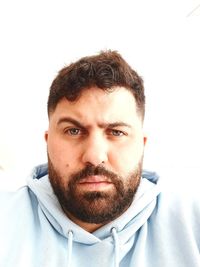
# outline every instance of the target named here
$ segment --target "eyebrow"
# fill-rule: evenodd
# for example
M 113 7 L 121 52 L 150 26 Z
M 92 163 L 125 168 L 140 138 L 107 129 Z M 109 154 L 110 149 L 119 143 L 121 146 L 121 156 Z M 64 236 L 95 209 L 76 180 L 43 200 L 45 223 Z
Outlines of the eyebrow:
M 70 117 L 62 117 L 64 118 L 60 118 L 57 123 L 58 126 L 63 123 L 71 123 L 76 126 L 80 128 L 84 128 L 84 126 L 78 121 Z
M 121 121 L 116 121 L 118 122 L 108 123 L 100 123 L 97 125 L 101 128 L 109 128 L 122 127 L 126 127 L 131 128 L 133 127 L 129 124 Z M 78 121 L 70 117 L 62 117 L 64 118 L 60 118 L 57 123 L 58 126 L 63 123 L 71 123 L 76 126 L 80 128 L 86 128 L 86 126 L 85 126 Z

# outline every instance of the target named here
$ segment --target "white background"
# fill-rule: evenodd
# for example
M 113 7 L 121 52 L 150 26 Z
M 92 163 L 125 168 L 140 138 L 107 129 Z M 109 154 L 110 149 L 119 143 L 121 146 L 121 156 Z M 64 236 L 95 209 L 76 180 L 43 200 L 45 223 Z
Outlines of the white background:
M 149 141 L 146 149 L 145 168 L 158 169 L 163 167 L 178 168 L 191 168 L 198 171 L 199 166 L 200 136 L 199 118 L 200 112 L 200 1 L 194 0 L 183 1 L 179 0 L 170 0 L 166 1 L 156 0 L 147 1 L 143 0 L 132 1 L 104 0 L 99 1 L 91 0 L 78 1 L 44 0 L 0 0 L 0 7 L 0 167 L 0 187 L 5 188 L 15 186 L 24 183 L 26 175 L 33 166 L 46 161 L 46 147 L 43 136 L 48 124 L 46 112 L 46 105 L 49 88 L 59 69 L 80 57 L 96 53 L 103 49 L 111 49 L 118 50 L 122 55 L 143 78 L 146 90 L 147 104 L 145 127 L 149 137 Z

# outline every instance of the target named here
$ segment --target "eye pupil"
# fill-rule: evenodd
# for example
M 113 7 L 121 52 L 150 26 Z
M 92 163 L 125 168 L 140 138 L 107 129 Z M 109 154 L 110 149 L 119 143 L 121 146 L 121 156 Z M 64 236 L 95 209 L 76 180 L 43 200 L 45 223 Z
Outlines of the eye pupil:
M 73 128 L 69 130 L 70 134 L 73 135 L 77 135 L 79 132 L 79 130 L 75 128 Z

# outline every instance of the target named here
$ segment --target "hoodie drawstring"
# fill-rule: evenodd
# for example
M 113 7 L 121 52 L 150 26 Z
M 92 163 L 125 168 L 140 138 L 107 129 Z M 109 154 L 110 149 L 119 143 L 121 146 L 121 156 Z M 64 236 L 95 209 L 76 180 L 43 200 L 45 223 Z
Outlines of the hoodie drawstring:
M 115 259 L 115 263 L 114 267 L 119 267 L 119 239 L 117 233 L 117 231 L 115 227 L 114 226 L 111 230 L 114 242 Z
M 68 232 L 68 256 L 67 263 L 67 267 L 70 267 L 71 263 L 72 253 L 73 239 L 73 233 L 70 229 Z

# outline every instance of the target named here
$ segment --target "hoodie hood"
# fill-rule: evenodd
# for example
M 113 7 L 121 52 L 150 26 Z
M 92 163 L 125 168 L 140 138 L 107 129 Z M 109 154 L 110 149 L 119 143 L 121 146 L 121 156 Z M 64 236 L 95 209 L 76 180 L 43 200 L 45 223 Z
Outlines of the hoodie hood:
M 71 252 L 75 243 L 87 246 L 96 244 L 100 245 L 103 240 L 114 246 L 115 260 L 115 266 L 119 266 L 117 262 L 119 262 L 118 256 L 119 252 L 119 247 L 123 246 L 127 247 L 131 239 L 131 244 L 133 244 L 133 239 L 138 237 L 136 233 L 141 226 L 145 224 L 152 213 L 156 205 L 156 199 L 161 190 L 158 181 L 158 176 L 155 172 L 143 171 L 141 181 L 133 202 L 131 205 L 123 214 L 113 221 L 105 225 L 91 234 L 70 220 L 63 211 L 54 193 L 48 178 L 48 171 L 47 164 L 38 166 L 34 169 L 31 176 L 28 180 L 28 186 L 35 195 L 45 215 L 51 224 L 60 234 L 68 239 L 68 246 Z M 69 251 L 70 257 L 72 253 Z

